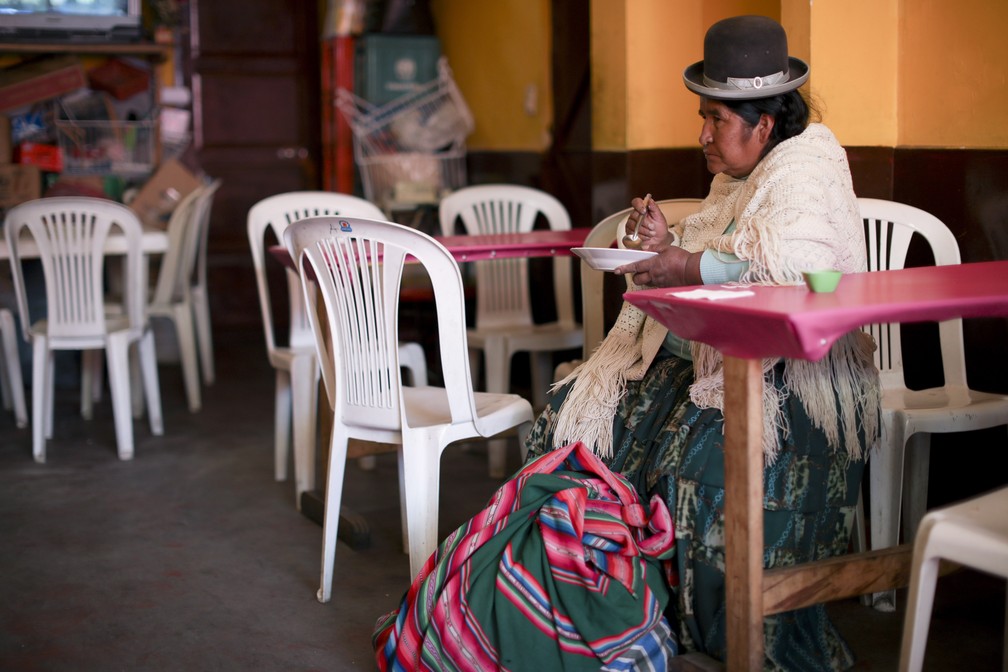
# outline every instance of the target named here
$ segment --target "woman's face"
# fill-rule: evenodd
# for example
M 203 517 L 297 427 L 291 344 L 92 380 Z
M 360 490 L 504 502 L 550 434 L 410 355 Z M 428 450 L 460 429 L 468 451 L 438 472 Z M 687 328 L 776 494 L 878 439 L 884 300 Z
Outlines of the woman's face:
M 764 114 L 755 126 L 751 126 L 741 117 L 721 102 L 701 97 L 699 111 L 703 124 L 699 139 L 703 149 L 709 171 L 714 174 L 723 172 L 732 177 L 743 178 L 749 175 L 759 161 L 769 138 L 774 119 Z

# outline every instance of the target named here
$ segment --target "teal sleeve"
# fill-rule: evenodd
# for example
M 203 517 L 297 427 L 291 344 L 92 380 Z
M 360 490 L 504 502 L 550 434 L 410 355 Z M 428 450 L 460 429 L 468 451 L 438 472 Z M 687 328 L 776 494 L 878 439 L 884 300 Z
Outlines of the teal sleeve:
M 749 262 L 740 260 L 734 254 L 717 252 L 707 249 L 702 254 L 700 264 L 700 271 L 703 284 L 720 284 L 738 280 L 749 267 Z M 684 359 L 691 359 L 691 354 L 689 341 L 683 339 L 669 331 L 662 347 L 669 352 Z
M 703 284 L 720 284 L 728 282 L 737 281 L 749 266 L 749 261 L 739 260 L 735 254 L 718 252 L 708 249 L 702 253 L 700 264 L 700 272 Z

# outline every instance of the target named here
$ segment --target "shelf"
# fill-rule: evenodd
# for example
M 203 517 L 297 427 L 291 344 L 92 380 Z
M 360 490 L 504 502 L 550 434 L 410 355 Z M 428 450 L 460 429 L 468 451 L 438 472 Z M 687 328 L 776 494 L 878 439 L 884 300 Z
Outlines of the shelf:
M 130 177 L 148 174 L 156 165 L 162 150 L 156 117 L 149 121 L 133 122 L 117 119 L 110 109 L 108 118 L 69 122 L 62 126 L 60 121 L 54 122 L 52 143 L 64 144 L 71 130 L 76 149 L 100 146 L 109 136 L 116 137 L 124 130 L 132 131 L 128 135 L 140 141 L 135 147 L 138 154 L 132 154 L 134 147 L 131 143 L 129 162 L 122 161 L 116 166 L 108 165 L 108 171 L 98 160 L 82 159 L 72 166 L 69 159 L 64 159 L 64 169 L 77 175 L 114 173 Z M 161 76 L 159 72 L 171 62 L 172 46 L 150 42 L 96 42 L 72 43 L 0 41 L 0 60 L 13 62 L 12 67 L 33 60 L 37 56 L 79 56 L 82 85 L 96 87 L 92 79 L 94 68 L 90 62 L 106 56 L 132 57 L 145 60 L 141 68 L 150 71 L 146 94 L 150 99 L 152 112 L 157 113 Z M 45 100 L 54 99 L 67 93 L 67 86 L 62 86 Z M 9 106 L 4 110 L 42 102 L 36 97 L 19 105 Z M 130 95 L 140 95 L 143 91 L 134 86 L 128 89 Z M 74 75 L 71 86 L 76 86 L 78 77 Z
M 157 61 L 167 60 L 171 46 L 150 43 L 83 43 L 71 44 L 16 42 L 0 42 L 0 54 L 68 54 L 121 55 L 142 57 Z

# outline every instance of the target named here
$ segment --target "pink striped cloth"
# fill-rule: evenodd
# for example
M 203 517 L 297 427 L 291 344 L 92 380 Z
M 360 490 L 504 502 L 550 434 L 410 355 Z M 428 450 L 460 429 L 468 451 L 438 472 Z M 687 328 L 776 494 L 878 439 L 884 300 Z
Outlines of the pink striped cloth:
M 655 496 L 645 508 L 635 490 L 580 442 L 546 454 L 525 466 L 496 492 L 484 509 L 445 539 L 412 583 L 398 609 L 379 619 L 373 639 L 379 670 L 566 670 L 633 669 L 625 663 L 643 649 L 665 659 L 676 651 L 663 611 L 668 600 L 674 538 L 672 519 L 663 501 Z M 641 646 L 643 639 L 662 632 L 658 645 Z

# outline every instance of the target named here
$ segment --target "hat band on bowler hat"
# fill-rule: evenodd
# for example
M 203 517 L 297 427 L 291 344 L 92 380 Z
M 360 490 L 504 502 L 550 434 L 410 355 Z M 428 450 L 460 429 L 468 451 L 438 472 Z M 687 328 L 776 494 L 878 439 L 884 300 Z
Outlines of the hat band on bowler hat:
M 697 62 L 687 67 L 683 72 L 683 80 L 686 87 L 699 95 L 718 100 L 742 100 L 776 96 L 797 89 L 807 81 L 809 74 L 809 69 L 806 63 L 797 58 L 789 57 L 787 70 L 781 70 L 770 75 L 747 78 L 739 78 L 727 77 L 723 80 L 714 80 L 704 72 L 704 61 Z M 756 87 L 759 79 L 759 88 Z
M 744 78 L 728 77 L 726 82 L 720 82 L 709 78 L 704 74 L 703 81 L 706 86 L 717 89 L 728 90 L 735 89 L 739 90 L 754 89 L 760 89 L 766 86 L 771 86 L 786 83 L 789 77 L 789 71 L 779 71 L 769 75 L 750 78 Z

